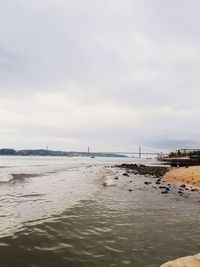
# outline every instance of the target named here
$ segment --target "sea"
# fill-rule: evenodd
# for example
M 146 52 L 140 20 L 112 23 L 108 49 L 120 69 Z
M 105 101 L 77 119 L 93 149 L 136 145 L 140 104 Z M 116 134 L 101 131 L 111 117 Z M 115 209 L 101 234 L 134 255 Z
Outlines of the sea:
M 155 177 L 132 174 L 124 176 L 125 170 L 120 169 L 115 166 L 122 163 L 131 163 L 151 165 L 159 165 L 156 159 L 117 158 L 60 157 L 29 157 L 1 156 L 0 161 L 0 267 L 106 267 L 111 266 L 158 267 L 165 262 L 183 256 L 192 255 L 200 252 L 200 193 L 188 191 L 181 197 L 177 192 L 177 185 L 172 185 L 172 188 L 168 194 L 162 194 Z

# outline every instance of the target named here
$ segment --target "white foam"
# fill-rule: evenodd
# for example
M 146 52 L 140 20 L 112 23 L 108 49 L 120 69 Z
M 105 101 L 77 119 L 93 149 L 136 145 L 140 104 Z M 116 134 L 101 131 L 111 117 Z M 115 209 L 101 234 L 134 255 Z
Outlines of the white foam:
M 111 176 L 105 176 L 103 179 L 103 183 L 101 183 L 105 186 L 114 186 L 115 184 L 113 180 L 113 177 Z
M 11 174 L 7 173 L 0 173 L 0 183 L 3 182 L 8 182 L 12 180 L 13 178 L 13 176 Z

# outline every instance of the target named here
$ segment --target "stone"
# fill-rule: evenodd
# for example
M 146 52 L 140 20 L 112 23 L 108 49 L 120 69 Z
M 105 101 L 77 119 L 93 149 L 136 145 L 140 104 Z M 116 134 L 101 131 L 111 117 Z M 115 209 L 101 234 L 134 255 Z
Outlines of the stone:
M 166 189 L 166 186 L 159 186 L 160 189 Z
M 150 185 L 152 183 L 150 182 L 145 181 L 144 184 L 146 185 Z
M 161 192 L 163 194 L 167 194 L 169 192 L 166 190 Z
M 196 254 L 198 255 L 191 256 L 180 258 L 176 260 L 172 261 L 170 261 L 160 266 L 163 267 L 200 267 L 200 254 Z

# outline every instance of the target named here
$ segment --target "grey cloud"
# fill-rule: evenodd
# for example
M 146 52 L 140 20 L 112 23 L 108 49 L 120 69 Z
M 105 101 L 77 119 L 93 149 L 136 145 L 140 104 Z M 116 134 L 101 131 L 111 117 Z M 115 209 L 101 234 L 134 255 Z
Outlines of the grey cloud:
M 177 139 L 180 132 L 188 143 L 198 141 L 192 132 L 199 133 L 199 128 L 196 122 L 199 118 L 199 104 L 200 32 L 198 27 L 200 20 L 198 12 L 200 4 L 197 0 L 188 1 L 184 0 L 167 1 L 127 0 L 108 1 L 78 0 L 73 1 L 37 0 L 9 0 L 0 2 L 0 91 L 3 101 L 1 101 L 1 113 L 8 117 L 7 124 L 2 117 L 0 121 L 9 132 L 14 132 L 14 127 L 20 131 L 27 144 L 34 133 L 40 145 L 47 138 L 53 138 L 57 135 L 59 146 L 64 146 L 65 141 L 68 137 L 68 146 L 74 137 L 79 145 L 87 139 L 91 139 L 98 148 L 102 146 L 101 138 L 107 141 L 107 148 L 135 146 L 139 143 L 160 147 L 165 146 L 165 141 L 173 146 L 177 145 L 169 136 L 174 135 Z M 56 94 L 60 94 L 64 100 L 56 102 L 50 107 L 41 108 L 40 100 L 34 98 L 39 94 L 43 95 L 43 101 L 49 101 L 49 95 L 56 99 Z M 35 113 L 32 127 L 27 124 L 27 112 Z M 46 126 L 41 120 L 41 113 L 46 118 L 52 118 Z M 12 120 L 14 112 L 18 112 L 16 123 Z M 22 144 L 19 137 L 15 144 Z M 61 125 L 56 124 L 62 116 Z M 127 115 L 134 113 L 135 118 Z M 75 127 L 72 117 L 77 122 Z M 105 119 L 108 113 L 109 121 Z M 102 114 L 98 111 L 95 107 L 99 108 Z M 116 116 L 120 116 L 117 123 Z M 3 141 L 5 135 L 2 131 Z M 9 144 L 9 139 L 4 143 Z

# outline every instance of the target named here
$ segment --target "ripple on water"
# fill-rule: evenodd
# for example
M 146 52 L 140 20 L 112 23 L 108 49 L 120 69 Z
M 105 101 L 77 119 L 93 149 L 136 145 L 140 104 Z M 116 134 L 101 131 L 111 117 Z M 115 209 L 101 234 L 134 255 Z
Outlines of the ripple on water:
M 169 257 L 176 258 L 180 255 L 189 254 L 195 254 L 194 247 L 198 250 L 200 234 L 198 223 L 200 219 L 199 208 L 199 203 L 184 202 L 184 200 L 177 202 L 173 196 L 167 197 L 161 195 L 159 191 L 145 190 L 138 190 L 144 182 L 141 177 L 134 177 L 134 184 L 138 180 L 139 186 L 134 187 L 134 191 L 129 194 L 126 180 L 123 176 L 123 181 L 119 176 L 118 187 L 101 188 L 85 200 L 74 203 L 68 207 L 69 196 L 63 191 L 59 192 L 60 194 L 65 193 L 60 199 L 60 195 L 53 195 L 55 203 L 58 200 L 59 205 L 66 204 L 65 208 L 59 212 L 53 213 L 48 217 L 39 216 L 40 219 L 29 219 L 15 232 L 15 236 L 9 235 L 1 238 L 0 251 L 0 262 L 6 262 L 6 267 L 16 266 L 25 267 L 46 267 L 50 266 L 61 267 L 67 266 L 74 267 L 92 267 L 115 266 L 120 267 L 126 265 L 141 267 L 147 266 L 152 267 L 158 266 L 163 262 L 167 260 L 166 255 L 166 248 Z M 35 189 L 25 194 L 24 200 L 37 198 Z M 51 205 L 51 198 L 49 198 L 49 205 L 44 205 L 45 209 L 53 208 Z M 40 192 L 37 194 L 45 194 L 41 197 L 46 197 L 46 192 Z M 68 191 L 73 192 L 73 188 L 69 186 Z M 49 179 L 49 183 L 54 186 L 56 185 L 55 180 L 52 184 Z M 15 219 L 20 217 L 20 211 Z M 77 175 L 75 169 L 72 174 Z M 11 212 L 8 219 L 12 219 Z M 14 205 L 11 200 L 10 205 Z M 54 187 L 52 191 L 56 191 Z M 33 208 L 35 204 L 33 201 Z

